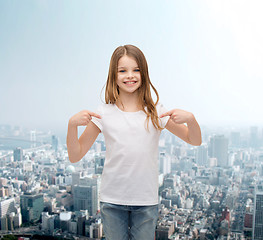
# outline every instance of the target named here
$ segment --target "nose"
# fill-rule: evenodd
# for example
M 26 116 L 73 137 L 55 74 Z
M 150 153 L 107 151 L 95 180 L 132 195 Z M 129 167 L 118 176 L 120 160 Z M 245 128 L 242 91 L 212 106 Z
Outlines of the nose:
M 130 72 L 127 72 L 127 77 L 129 78 L 133 78 L 134 76 L 132 71 L 128 71 Z

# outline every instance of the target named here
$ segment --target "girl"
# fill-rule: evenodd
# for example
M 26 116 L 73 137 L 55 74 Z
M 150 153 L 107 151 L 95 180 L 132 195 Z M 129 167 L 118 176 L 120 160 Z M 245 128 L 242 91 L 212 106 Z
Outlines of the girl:
M 100 206 L 104 232 L 107 240 L 124 240 L 128 239 L 139 240 L 153 240 L 158 216 L 158 142 L 161 131 L 165 128 L 186 142 L 193 145 L 200 145 L 202 141 L 200 128 L 193 114 L 184 110 L 176 109 L 168 111 L 159 102 L 158 93 L 150 81 L 146 59 L 141 50 L 132 45 L 125 45 L 117 48 L 111 58 L 106 86 L 105 97 L 106 104 L 101 104 L 95 113 L 85 109 L 71 117 L 68 124 L 67 144 L 69 159 L 72 163 L 79 161 L 91 147 L 100 132 L 104 134 L 106 146 L 106 157 L 101 180 L 100 195 Z M 77 126 L 88 126 L 78 140 Z M 151 87 L 157 96 L 157 102 L 153 101 L 151 94 Z

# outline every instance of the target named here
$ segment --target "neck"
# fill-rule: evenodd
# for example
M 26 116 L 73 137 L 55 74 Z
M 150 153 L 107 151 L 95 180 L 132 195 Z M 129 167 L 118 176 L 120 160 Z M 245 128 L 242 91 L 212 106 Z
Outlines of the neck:
M 141 110 L 141 106 L 139 106 L 139 103 L 138 94 L 132 93 L 134 94 L 126 94 L 120 93 L 119 98 L 116 102 L 116 104 L 120 109 L 125 110 L 130 110 L 134 111 Z

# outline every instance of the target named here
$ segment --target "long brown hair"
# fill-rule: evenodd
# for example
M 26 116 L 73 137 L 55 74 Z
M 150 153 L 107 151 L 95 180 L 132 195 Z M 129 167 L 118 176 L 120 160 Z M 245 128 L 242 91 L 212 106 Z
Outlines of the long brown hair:
M 110 62 L 109 70 L 107 79 L 105 95 L 105 100 L 106 104 L 114 104 L 119 98 L 119 92 L 118 87 L 116 82 L 117 76 L 117 72 L 118 62 L 121 57 L 125 55 L 133 58 L 137 63 L 140 70 L 141 77 L 142 83 L 138 89 L 139 93 L 139 104 L 144 112 L 145 112 L 147 116 L 146 120 L 147 124 L 147 130 L 149 127 L 149 121 L 150 117 L 155 128 L 159 130 L 164 129 L 160 125 L 158 116 L 156 106 L 159 100 L 159 96 L 157 91 L 150 81 L 147 62 L 145 57 L 143 53 L 139 48 L 132 45 L 123 45 L 125 46 L 120 46 L 116 48 L 112 55 Z M 151 86 L 154 91 L 157 98 L 156 102 L 153 101 L 151 94 Z

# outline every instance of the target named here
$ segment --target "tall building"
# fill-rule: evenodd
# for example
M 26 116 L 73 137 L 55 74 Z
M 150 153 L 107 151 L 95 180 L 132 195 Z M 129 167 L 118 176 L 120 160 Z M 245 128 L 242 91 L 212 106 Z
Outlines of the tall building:
M 4 216 L 0 218 L 0 229 L 3 230 L 7 231 L 8 229 L 8 221 L 7 216 Z
M 84 212 L 80 212 L 80 213 L 77 217 L 77 234 L 80 235 L 85 235 L 85 224 L 87 217 L 86 213 L 85 215 Z
M 100 175 L 95 175 L 91 176 L 87 176 L 80 178 L 79 183 L 79 185 L 86 186 L 95 186 L 96 188 L 97 195 L 96 200 L 97 198 L 97 206 L 99 206 L 99 193 L 98 189 L 100 189 L 101 180 Z
M 69 231 L 69 225 L 71 220 L 72 212 L 61 212 L 59 216 L 60 218 L 60 228 L 63 232 L 65 231 Z
M 56 152 L 58 149 L 58 139 L 54 134 L 52 137 L 52 147 Z
M 196 155 L 196 163 L 200 166 L 208 166 L 208 149 L 207 145 L 201 145 L 201 146 L 197 148 Z
M 75 185 L 73 189 L 74 206 L 74 210 L 76 211 L 85 210 L 87 209 L 89 213 L 89 215 L 94 216 L 96 213 L 98 209 L 98 205 L 97 188 L 96 186 L 91 186 Z
M 90 226 L 90 231 L 89 229 L 90 236 L 88 237 L 92 238 L 101 239 L 102 237 L 102 223 L 93 223 Z
M 48 212 L 42 212 L 42 230 L 49 232 L 49 233 L 53 233 L 54 231 L 54 221 L 56 216 L 54 215 L 49 215 Z
M 255 148 L 257 148 L 259 144 L 257 143 L 259 143 L 258 134 L 258 128 L 256 126 L 252 126 L 251 128 L 250 126 L 250 147 Z
M 246 237 L 251 236 L 252 236 L 253 224 L 253 214 L 251 213 L 245 213 L 244 224 L 244 229 L 243 227 L 244 234 Z
M 20 202 L 22 217 L 23 222 L 32 222 L 37 221 L 40 219 L 42 212 L 44 208 L 44 203 L 43 194 L 26 193 L 20 197 Z
M 175 231 L 175 227 L 174 223 L 170 222 L 160 222 L 162 223 L 158 223 L 156 228 L 155 233 L 156 239 L 161 240 L 165 240 L 169 238 L 174 232 Z
M 95 174 L 102 174 L 104 166 L 105 158 L 104 156 L 95 156 Z
M 0 201 L 0 229 L 3 230 L 14 230 L 15 227 L 19 227 L 22 223 L 22 219 L 19 207 L 15 205 L 15 199 L 13 198 L 7 198 L 9 199 L 4 199 Z
M 23 157 L 23 150 L 19 147 L 17 148 L 13 151 L 14 161 L 17 162 L 22 161 Z
M 252 239 L 255 240 L 262 240 L 263 232 L 263 191 L 262 187 L 260 190 L 257 186 L 255 190 L 254 205 L 253 224 L 253 232 Z
M 221 221 L 226 220 L 228 221 L 228 227 L 230 227 L 230 211 L 227 206 L 224 210 L 223 208 L 222 214 Z
M 224 137 L 224 135 L 214 135 L 210 140 L 209 150 L 209 154 L 213 159 L 213 157 L 217 158 L 217 162 L 218 166 L 224 167 L 228 166 L 228 138 Z
M 13 198 L 8 198 L 10 199 L 5 199 L 0 201 L 0 217 L 3 217 L 12 212 L 16 212 L 15 203 L 15 199 Z
M 78 170 L 77 172 L 72 172 L 72 186 L 77 185 L 78 185 L 80 180 L 81 174 Z
M 165 152 L 160 152 L 159 157 L 159 169 L 160 173 L 166 174 L 171 173 L 171 160 L 170 156 L 166 156 Z

